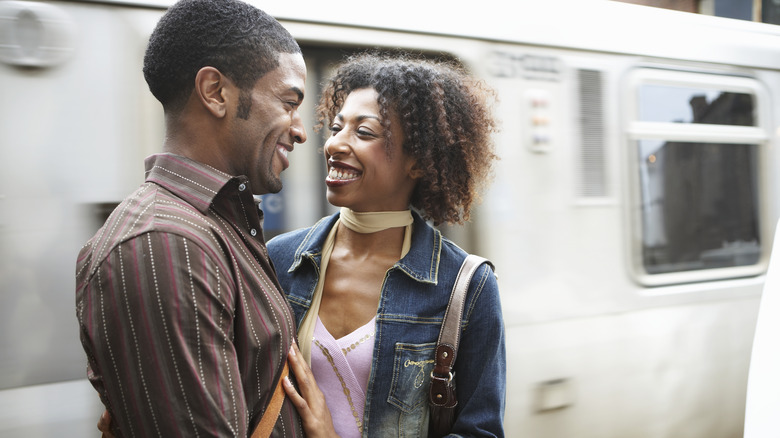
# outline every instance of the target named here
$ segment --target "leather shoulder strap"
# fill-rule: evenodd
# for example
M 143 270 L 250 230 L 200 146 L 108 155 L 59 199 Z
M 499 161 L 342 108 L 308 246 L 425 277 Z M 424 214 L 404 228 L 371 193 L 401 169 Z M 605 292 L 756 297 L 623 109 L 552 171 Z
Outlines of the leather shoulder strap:
M 250 438 L 269 438 L 279 417 L 285 396 L 285 393 L 282 384 L 283 379 L 289 375 L 289 365 L 286 361 L 281 375 L 276 385 L 270 402 Z
M 452 369 L 456 358 L 461 331 L 460 329 L 465 299 L 471 279 L 479 266 L 486 262 L 493 269 L 492 263 L 484 258 L 470 254 L 465 259 L 456 278 L 439 336 L 435 353 L 435 361 L 433 373 L 443 377 L 448 376 Z

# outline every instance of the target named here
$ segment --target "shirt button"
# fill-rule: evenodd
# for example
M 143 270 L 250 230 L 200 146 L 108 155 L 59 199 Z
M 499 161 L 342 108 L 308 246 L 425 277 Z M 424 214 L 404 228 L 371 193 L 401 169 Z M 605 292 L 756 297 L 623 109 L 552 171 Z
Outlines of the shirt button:
M 253 228 L 253 229 L 250 230 L 250 234 L 253 236 L 256 236 L 257 234 L 257 230 Z
M 240 192 L 241 190 L 242 192 L 246 189 L 246 185 L 243 183 L 241 183 L 238 188 Z

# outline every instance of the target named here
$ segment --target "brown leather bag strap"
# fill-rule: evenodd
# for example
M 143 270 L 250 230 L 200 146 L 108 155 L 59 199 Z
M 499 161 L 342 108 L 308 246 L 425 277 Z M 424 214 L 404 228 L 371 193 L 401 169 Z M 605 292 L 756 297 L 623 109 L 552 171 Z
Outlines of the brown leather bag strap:
M 486 262 L 492 268 L 492 263 L 487 259 L 474 255 L 468 255 L 464 261 L 458 273 L 444 317 L 435 352 L 434 368 L 431 374 L 430 401 L 434 406 L 454 407 L 457 403 L 451 383 L 453 377 L 452 371 L 457 354 L 461 330 L 460 329 L 465 300 L 471 279 L 479 266 Z
M 271 399 L 261 419 L 251 436 L 251 438 L 268 438 L 271 434 L 279 416 L 283 403 L 285 397 L 285 393 L 282 384 L 283 380 L 289 375 L 289 366 L 286 360 L 280 377 L 275 388 Z

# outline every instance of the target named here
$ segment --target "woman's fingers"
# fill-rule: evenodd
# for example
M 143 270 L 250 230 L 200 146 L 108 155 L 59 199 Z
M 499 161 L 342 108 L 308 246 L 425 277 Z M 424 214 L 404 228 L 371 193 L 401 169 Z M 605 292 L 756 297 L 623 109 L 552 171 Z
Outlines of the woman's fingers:
M 288 362 L 300 389 L 300 394 L 289 379 L 285 380 L 283 384 L 285 391 L 301 414 L 304 415 L 303 410 L 309 412 L 309 404 L 307 400 L 311 398 L 312 390 L 313 385 L 318 392 L 319 389 L 308 365 L 301 354 L 295 342 L 290 347 L 288 358 Z
M 111 432 L 110 428 L 111 420 L 110 415 L 106 409 L 100 417 L 97 426 L 98 430 L 102 432 L 102 438 L 114 438 L 114 436 Z
M 288 360 L 290 364 L 297 381 L 302 388 L 306 388 L 307 391 L 313 387 L 318 389 L 312 372 L 309 366 L 304 359 L 300 352 L 296 343 L 292 343 Z
M 308 404 L 304 398 L 299 394 L 289 379 L 289 377 L 285 377 L 283 381 L 283 387 L 285 391 L 287 396 L 296 408 L 302 417 L 308 415 L 309 409 Z

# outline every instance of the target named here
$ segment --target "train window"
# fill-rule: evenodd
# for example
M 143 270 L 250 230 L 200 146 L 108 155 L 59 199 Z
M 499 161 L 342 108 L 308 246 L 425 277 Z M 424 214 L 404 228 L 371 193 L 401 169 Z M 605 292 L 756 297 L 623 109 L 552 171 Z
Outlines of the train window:
M 757 174 L 758 145 L 753 144 L 700 143 L 651 140 L 640 140 L 637 145 L 639 150 L 639 169 L 641 186 L 642 258 L 645 271 L 652 274 L 751 265 L 758 263 L 760 254 L 758 222 L 758 197 Z
M 650 84 L 639 86 L 639 120 L 655 122 L 719 124 L 724 125 L 755 126 L 754 110 L 755 106 L 752 95 L 745 93 L 738 93 L 719 90 Z
M 760 83 L 747 78 L 672 71 L 644 69 L 634 73 L 630 80 L 628 134 L 633 186 L 630 205 L 633 228 L 632 250 L 634 272 L 640 282 L 650 286 L 761 274 L 765 258 L 762 235 L 762 174 L 760 157 L 769 137 L 767 128 L 762 127 L 762 95 Z

